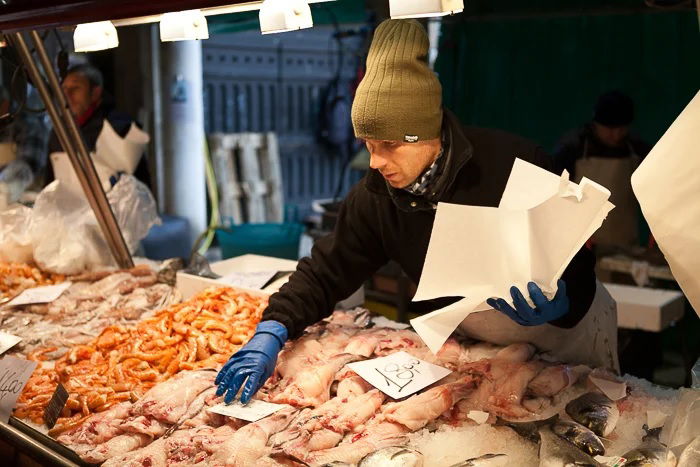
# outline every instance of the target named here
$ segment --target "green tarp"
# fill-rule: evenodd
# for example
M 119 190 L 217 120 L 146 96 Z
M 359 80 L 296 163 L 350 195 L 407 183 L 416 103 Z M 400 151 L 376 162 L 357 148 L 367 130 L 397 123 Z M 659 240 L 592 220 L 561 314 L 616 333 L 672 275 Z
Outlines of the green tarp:
M 333 24 L 333 15 L 339 23 L 358 23 L 366 20 L 365 4 L 363 0 L 337 0 L 328 2 L 310 4 L 315 25 Z M 228 14 L 208 17 L 208 25 L 210 34 L 216 34 L 231 33 L 259 28 L 258 11 L 256 11 Z
M 465 123 L 507 129 L 537 141 L 550 150 L 562 133 L 585 122 L 590 116 L 596 96 L 606 90 L 618 88 L 628 92 L 635 100 L 637 107 L 636 131 L 651 144 L 657 140 L 700 87 L 700 47 L 697 16 L 693 11 L 595 15 L 533 17 L 505 19 L 473 19 L 463 22 L 449 22 L 444 25 L 436 68 L 443 85 L 446 105 L 454 110 Z

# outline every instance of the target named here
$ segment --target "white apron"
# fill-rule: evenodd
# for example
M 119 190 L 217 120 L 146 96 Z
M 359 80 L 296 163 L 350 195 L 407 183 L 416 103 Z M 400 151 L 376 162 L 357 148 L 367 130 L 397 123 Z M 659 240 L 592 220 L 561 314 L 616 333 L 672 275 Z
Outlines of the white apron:
M 593 241 L 598 245 L 621 246 L 633 246 L 638 244 L 638 205 L 631 186 L 631 176 L 640 163 L 640 159 L 629 144 L 630 156 L 622 158 L 606 158 L 588 154 L 588 139 L 584 143 L 583 157 L 577 160 L 575 167 L 576 181 L 580 183 L 581 177 L 586 177 L 609 189 L 611 193 L 610 202 L 616 206 L 609 214 L 602 226 L 592 237 Z
M 594 299 L 586 315 L 574 328 L 566 329 L 547 324 L 536 326 L 521 326 L 499 311 L 489 311 L 472 313 L 460 325 L 461 332 L 475 339 L 505 346 L 515 343 L 526 342 L 533 344 L 540 350 L 563 362 L 573 364 L 581 364 L 612 369 L 619 372 L 619 365 L 617 347 L 617 313 L 616 304 L 601 282 L 597 281 Z

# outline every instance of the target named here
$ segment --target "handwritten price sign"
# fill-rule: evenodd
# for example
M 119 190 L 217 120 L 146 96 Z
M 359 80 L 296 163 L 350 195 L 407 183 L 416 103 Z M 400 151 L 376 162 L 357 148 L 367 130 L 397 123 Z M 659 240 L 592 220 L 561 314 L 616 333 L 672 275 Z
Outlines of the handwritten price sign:
M 12 411 L 15 407 L 16 401 L 37 364 L 36 362 L 8 356 L 0 360 L 0 421 L 7 423 Z
M 349 367 L 369 383 L 389 396 L 395 399 L 403 398 L 415 393 L 448 375 L 451 371 L 447 369 L 416 358 L 405 352 L 398 352 L 385 357 L 348 364 Z

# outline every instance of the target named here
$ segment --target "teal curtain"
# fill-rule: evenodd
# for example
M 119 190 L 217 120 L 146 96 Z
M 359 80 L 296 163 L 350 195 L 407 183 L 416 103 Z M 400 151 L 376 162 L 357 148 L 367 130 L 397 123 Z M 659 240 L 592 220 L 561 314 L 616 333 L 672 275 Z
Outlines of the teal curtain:
M 550 14 L 546 17 L 517 14 L 506 15 L 468 16 L 464 22 L 444 22 L 436 68 L 444 87 L 444 101 L 465 123 L 505 129 L 535 140 L 550 151 L 564 132 L 590 119 L 594 102 L 599 93 L 616 88 L 624 90 L 635 99 L 637 114 L 634 130 L 651 144 L 655 143 L 700 87 L 700 46 L 697 15 L 691 11 L 658 12 L 639 10 L 612 14 Z
M 315 25 L 332 24 L 334 17 L 340 23 L 356 23 L 365 22 L 367 15 L 365 8 L 365 2 L 361 0 L 336 0 L 331 2 L 315 3 L 310 4 Z M 258 11 L 254 11 L 208 17 L 208 23 L 210 34 L 220 34 L 237 32 L 259 28 Z

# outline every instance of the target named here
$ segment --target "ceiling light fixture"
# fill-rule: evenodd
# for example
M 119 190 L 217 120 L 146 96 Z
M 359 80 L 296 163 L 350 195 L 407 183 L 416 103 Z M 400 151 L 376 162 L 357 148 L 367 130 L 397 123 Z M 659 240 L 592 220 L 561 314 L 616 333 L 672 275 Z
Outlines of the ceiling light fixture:
M 201 10 L 204 16 L 209 16 L 236 13 L 259 10 L 263 2 L 258 0 L 230 5 L 202 8 Z M 117 27 L 154 23 L 160 21 L 162 15 L 150 15 L 148 16 L 135 17 L 129 18 L 112 20 L 112 23 Z M 337 0 L 308 0 L 309 4 L 335 1 Z
M 262 34 L 277 33 L 309 28 L 313 26 L 313 22 L 310 8 L 307 1 L 301 0 L 265 0 L 260 8 L 259 19 Z
M 464 8 L 464 0 L 390 0 L 390 15 L 392 19 L 399 19 L 429 17 L 442 16 L 462 12 Z
M 74 48 L 75 52 L 90 52 L 108 49 L 118 47 L 119 43 L 117 32 L 115 26 L 109 21 L 102 21 L 91 23 L 81 24 L 77 26 L 74 32 Z
M 206 18 L 200 10 L 188 10 L 186 11 L 176 12 L 163 14 L 160 20 L 160 35 L 161 41 L 165 42 L 189 40 L 200 40 L 209 38 L 208 27 Z

